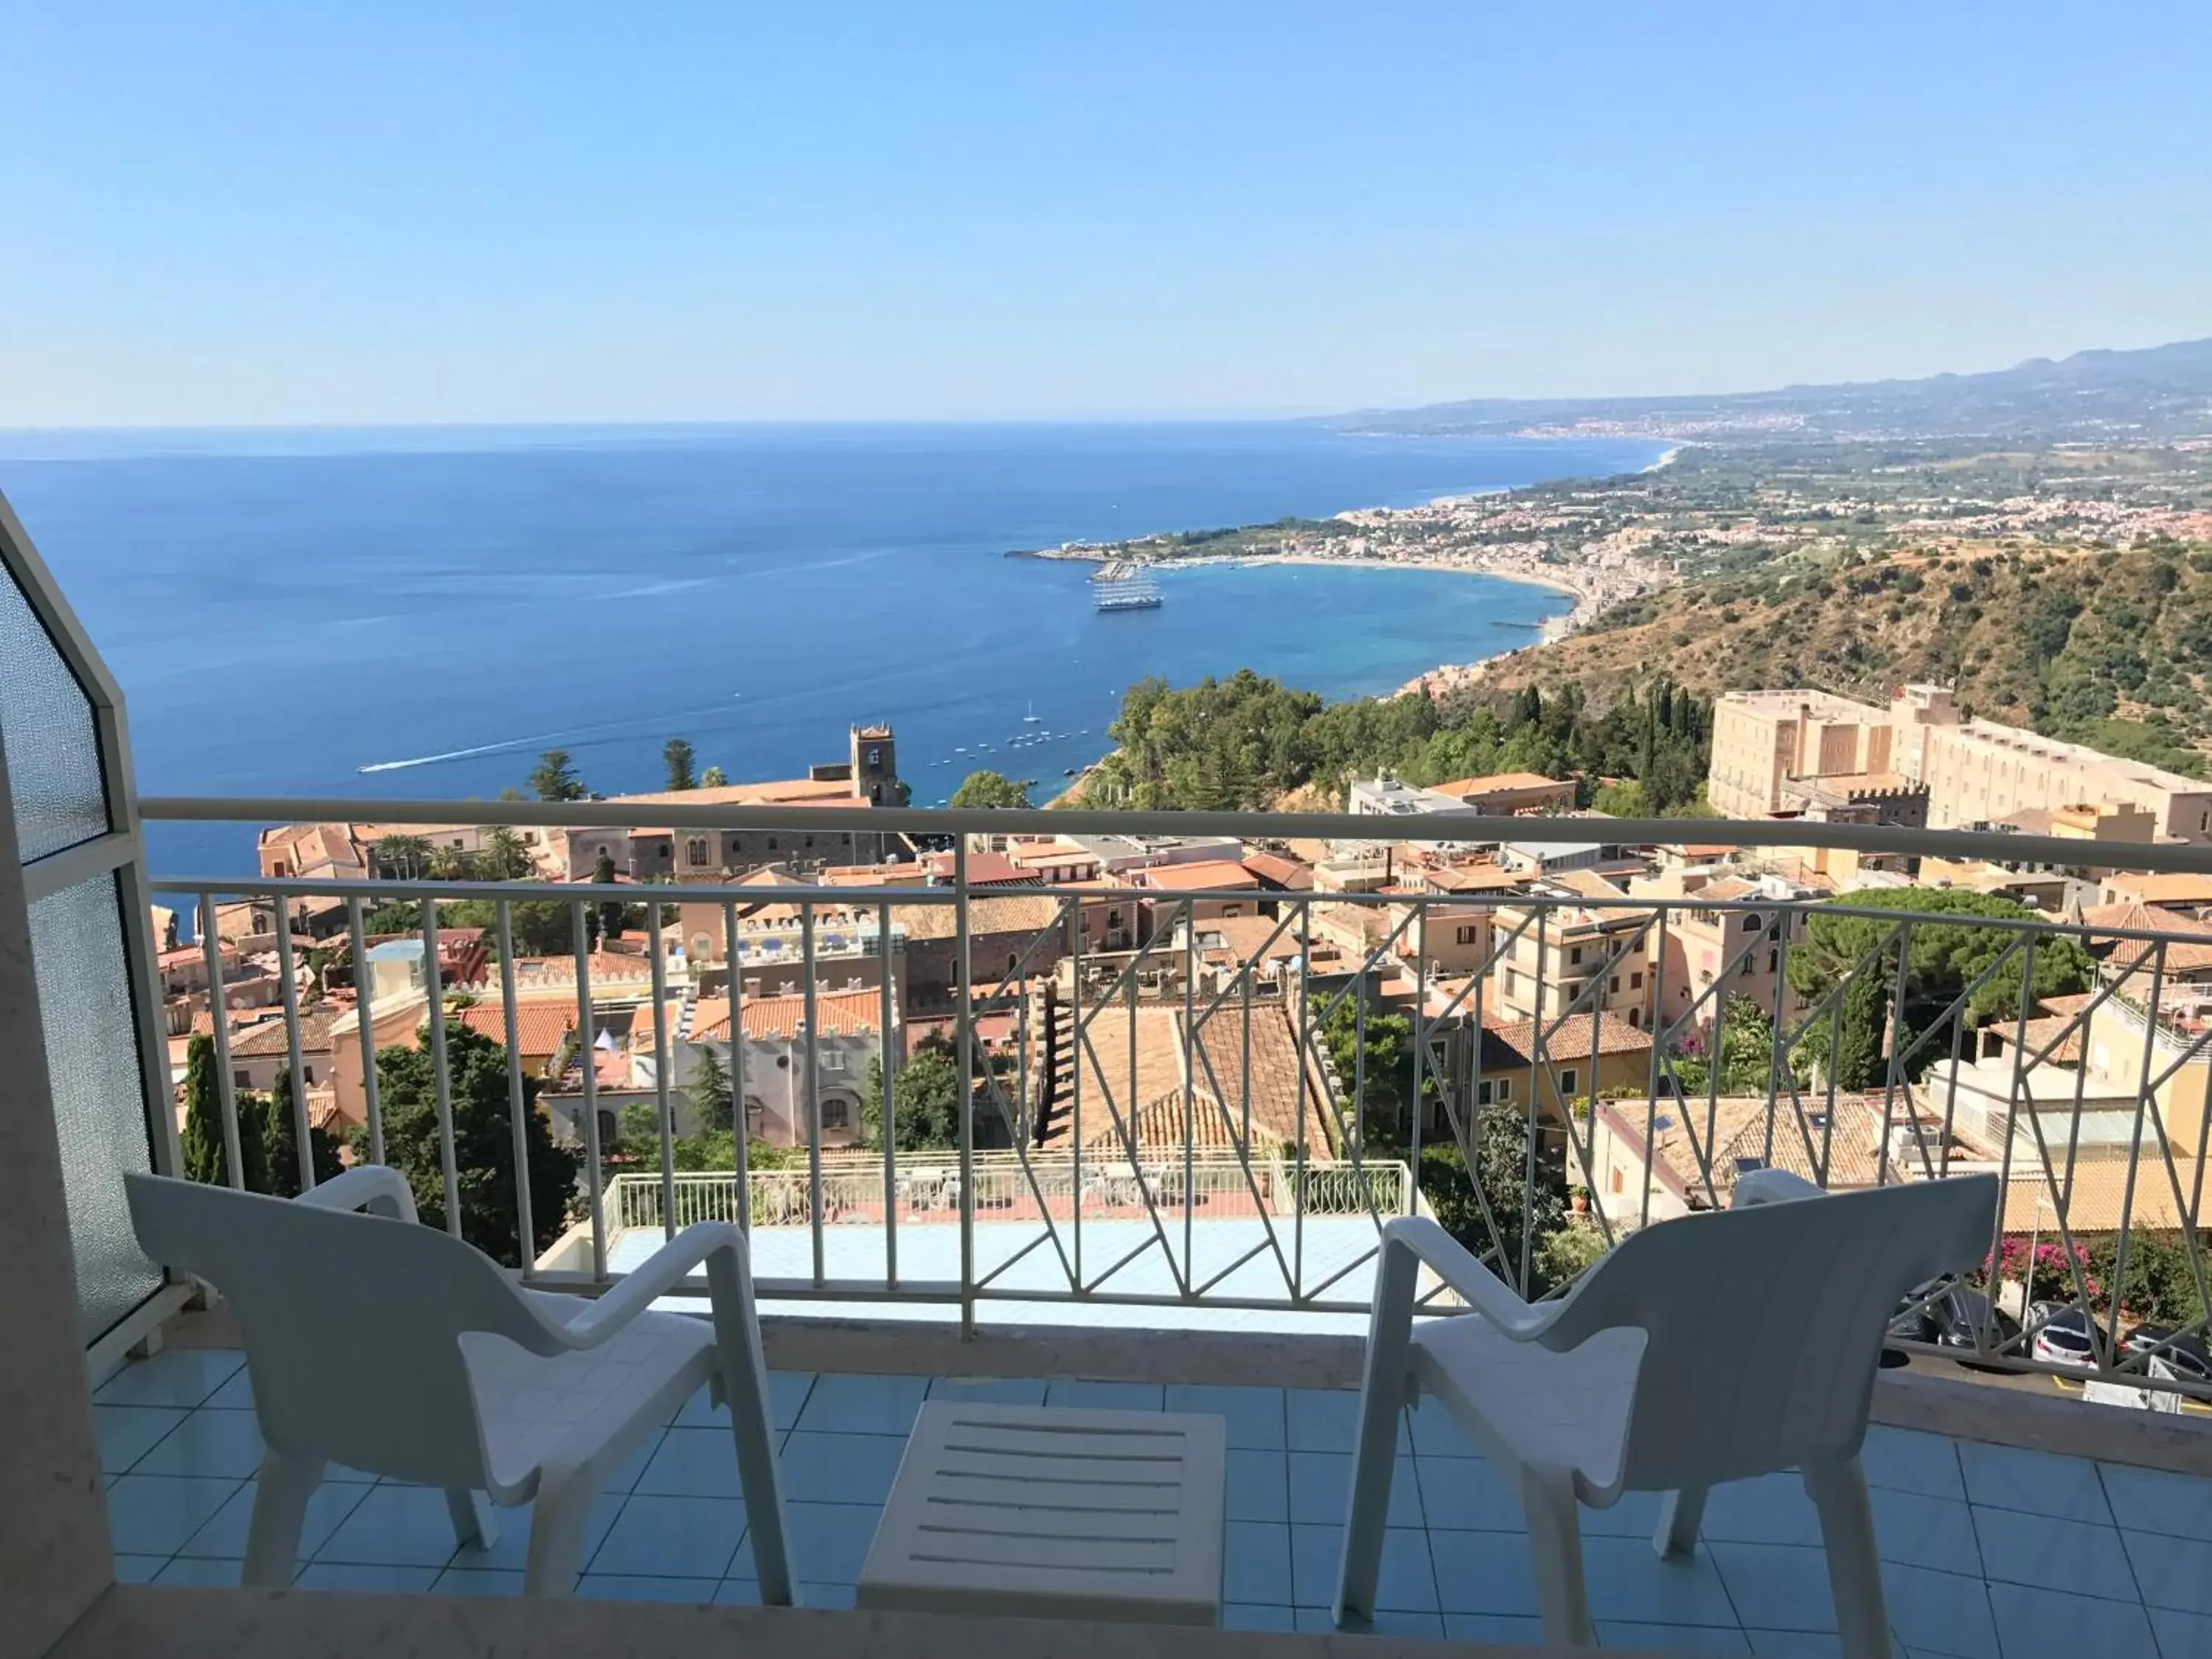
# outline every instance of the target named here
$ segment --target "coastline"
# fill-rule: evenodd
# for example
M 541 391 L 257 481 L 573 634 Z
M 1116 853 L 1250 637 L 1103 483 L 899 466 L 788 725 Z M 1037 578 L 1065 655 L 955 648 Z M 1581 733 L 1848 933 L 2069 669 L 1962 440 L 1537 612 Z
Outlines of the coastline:
M 1289 565 L 1433 572 L 1487 577 L 1581 598 L 1585 590 L 1566 577 L 1536 574 L 1516 567 L 1503 568 L 1440 557 L 1388 558 L 1368 556 L 1332 556 L 1318 554 L 1291 553 L 1246 555 L 1204 555 L 1155 562 L 1153 568 L 1239 567 L 1243 568 Z M 1091 558 L 1091 562 L 1107 562 L 1103 558 Z

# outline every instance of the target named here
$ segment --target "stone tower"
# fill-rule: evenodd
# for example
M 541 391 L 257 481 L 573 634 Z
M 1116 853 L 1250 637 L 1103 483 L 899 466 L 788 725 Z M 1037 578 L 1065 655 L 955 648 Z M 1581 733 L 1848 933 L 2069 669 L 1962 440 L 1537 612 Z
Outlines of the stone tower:
M 854 794 L 876 805 L 897 805 L 900 799 L 894 732 L 889 724 L 854 725 L 850 729 L 850 773 Z

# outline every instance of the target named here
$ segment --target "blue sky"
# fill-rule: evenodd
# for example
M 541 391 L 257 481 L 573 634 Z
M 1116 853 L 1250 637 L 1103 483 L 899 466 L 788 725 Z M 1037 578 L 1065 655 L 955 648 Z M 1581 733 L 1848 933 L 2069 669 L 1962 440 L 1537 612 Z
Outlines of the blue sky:
M 2212 7 L 1302 3 L 769 5 L 31 5 L 0 8 L 0 425 L 1131 416 L 1307 411 L 1467 397 L 1713 390 L 2002 366 L 2027 356 L 2212 335 Z

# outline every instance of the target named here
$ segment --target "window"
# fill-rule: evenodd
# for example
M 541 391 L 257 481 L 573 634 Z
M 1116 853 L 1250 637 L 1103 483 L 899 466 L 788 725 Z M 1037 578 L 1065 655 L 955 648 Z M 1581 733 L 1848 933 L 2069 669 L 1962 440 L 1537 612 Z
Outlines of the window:
M 694 867 L 703 867 L 709 862 L 708 844 L 707 838 L 702 836 L 695 836 L 688 839 L 686 844 L 686 859 L 689 865 Z
M 866 757 L 866 764 L 871 769 L 881 766 L 881 747 L 872 746 L 868 749 Z
M 1641 970 L 1631 972 L 1630 980 L 1630 986 L 1632 990 L 1642 988 L 1644 984 L 1644 975 Z
M 1582 946 L 1575 946 L 1571 949 L 1569 957 L 1570 965 L 1578 965 L 1582 963 L 1583 952 Z
M 1755 915 L 1746 915 L 1743 919 L 1743 931 L 1747 934 L 1755 933 L 1759 931 L 1760 924 L 1759 918 Z
M 1478 928 L 1472 925 L 1459 926 L 1455 931 L 1455 943 L 1461 945 L 1468 945 L 1475 943 L 1478 936 Z
M 1778 964 L 1778 948 L 1770 948 L 1767 953 L 1766 971 L 1771 974 L 1776 971 Z
M 842 1097 L 833 1097 L 821 1102 L 821 1125 L 825 1129 L 845 1129 L 849 1126 L 850 1114 L 848 1103 Z
M 1624 1188 L 1624 1182 L 1622 1171 L 1616 1166 L 1609 1171 L 1609 1191 L 1614 1194 L 1620 1194 Z
M 1516 982 L 1514 972 L 1510 968 L 1506 968 L 1503 974 L 1503 988 L 1505 994 L 1511 994 L 1516 989 Z
M 1510 1078 L 1498 1079 L 1496 1093 L 1496 1100 L 1500 1103 L 1510 1103 L 1512 1097 L 1512 1083 Z
M 1620 993 L 1622 988 L 1621 975 L 1615 974 L 1610 977 L 1608 988 L 1608 994 L 1616 994 Z
M 312 1086 L 316 1081 L 313 1067 L 310 1065 L 303 1065 L 302 1072 L 304 1083 Z
M 595 1114 L 598 1129 L 598 1138 L 602 1150 L 613 1146 L 618 1134 L 617 1121 L 614 1112 L 600 1109 Z
M 805 848 L 811 848 L 815 843 L 815 837 L 811 834 L 805 836 L 804 844 Z
M 1631 1029 L 1640 1029 L 1640 1010 L 1632 1006 L 1627 1011 L 1626 1020 Z
M 828 1071 L 841 1071 L 846 1068 L 846 1056 L 842 1050 L 820 1051 L 817 1057 L 821 1069 Z
M 779 844 L 777 838 L 771 836 L 767 839 L 766 845 L 767 850 L 773 852 L 778 850 Z
M 252 1085 L 252 1077 L 250 1072 L 234 1067 L 232 1074 L 234 1089 L 250 1089 Z
M 1489 1080 L 1482 1080 L 1476 1084 L 1476 1102 L 1479 1106 L 1492 1104 L 1493 1083 Z
M 1740 964 L 1740 976 L 1748 977 L 1753 975 L 1754 965 L 1753 958 L 1747 957 Z
M 1119 928 L 1122 923 L 1121 911 L 1115 909 L 1111 909 L 1107 913 L 1106 924 L 1109 928 Z
M 1578 1074 L 1575 1068 L 1561 1068 L 1559 1074 L 1560 1090 L 1563 1096 L 1572 1096 L 1577 1091 Z

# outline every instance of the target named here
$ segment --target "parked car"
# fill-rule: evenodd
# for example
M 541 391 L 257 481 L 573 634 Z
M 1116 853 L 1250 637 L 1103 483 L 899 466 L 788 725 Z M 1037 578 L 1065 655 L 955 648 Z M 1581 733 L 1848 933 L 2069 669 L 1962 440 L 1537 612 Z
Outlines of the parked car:
M 2144 1322 L 2133 1328 L 2122 1338 L 2121 1346 L 2124 1356 L 2154 1356 L 2169 1366 L 2179 1377 L 2193 1382 L 2212 1382 L 2212 1356 L 2202 1337 L 2193 1334 L 2178 1334 L 2174 1328 Z
M 1887 1328 L 1893 1340 L 1911 1340 L 1951 1350 L 1972 1351 L 1981 1346 L 1981 1333 L 1987 1330 L 1989 1347 L 1996 1350 L 2021 1335 L 2020 1322 L 1991 1304 L 1984 1293 L 1965 1284 L 1942 1285 L 1939 1281 L 1920 1285 L 1899 1304 Z
M 2088 1318 L 2080 1309 L 2057 1302 L 2038 1302 L 2030 1307 L 2030 1325 L 2034 1330 L 2030 1346 L 2034 1359 L 2080 1370 L 2094 1369 L 2097 1364 L 2097 1353 Z

